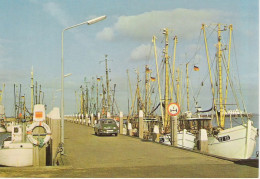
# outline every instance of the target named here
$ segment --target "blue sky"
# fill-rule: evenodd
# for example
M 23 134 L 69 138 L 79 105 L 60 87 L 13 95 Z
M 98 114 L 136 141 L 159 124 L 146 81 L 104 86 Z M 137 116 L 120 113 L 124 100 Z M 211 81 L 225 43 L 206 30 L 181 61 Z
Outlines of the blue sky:
M 14 1 L 0 0 L 0 83 L 6 83 L 5 93 L 3 101 L 6 107 L 7 116 L 13 114 L 13 84 L 22 84 L 22 91 L 26 98 L 30 108 L 30 72 L 33 65 L 36 82 L 40 83 L 45 94 L 44 101 L 50 110 L 53 96 L 57 96 L 54 105 L 60 106 L 60 92 L 55 91 L 60 88 L 61 56 L 61 32 L 65 28 L 105 14 L 108 18 L 103 21 L 89 26 L 85 25 L 66 31 L 64 35 L 64 52 L 65 74 L 72 72 L 72 76 L 65 78 L 65 114 L 75 113 L 75 92 L 84 83 L 84 76 L 90 83 L 93 77 L 106 75 L 104 63 L 98 63 L 106 58 L 104 54 L 108 55 L 111 80 L 111 84 L 117 83 L 117 102 L 123 112 L 127 113 L 128 85 L 126 70 L 129 69 L 131 78 L 132 88 L 134 88 L 136 76 L 134 70 L 139 68 L 140 76 L 144 76 L 144 66 L 147 64 L 154 68 L 154 56 L 152 52 L 151 40 L 153 35 L 157 36 L 157 45 L 158 51 L 163 50 L 163 42 L 162 29 L 166 27 L 170 29 L 170 38 L 177 34 L 179 40 L 177 48 L 176 65 L 185 64 L 195 53 L 194 48 L 198 40 L 202 23 L 208 24 L 215 23 L 233 24 L 235 45 L 243 96 L 249 112 L 258 112 L 258 99 L 259 67 L 258 63 L 259 55 L 259 6 L 257 0 L 210 0 L 205 1 L 201 0 L 130 0 L 100 0 L 96 1 L 86 0 L 79 0 L 75 1 L 69 0 L 58 1 L 18 0 Z M 208 97 L 200 100 L 207 101 Z

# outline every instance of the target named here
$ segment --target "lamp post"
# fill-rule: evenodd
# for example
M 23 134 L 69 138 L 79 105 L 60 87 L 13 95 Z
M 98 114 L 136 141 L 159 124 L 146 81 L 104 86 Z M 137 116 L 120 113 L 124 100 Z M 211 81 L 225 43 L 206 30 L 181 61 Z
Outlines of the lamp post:
M 64 155 L 64 62 L 63 49 L 64 33 L 65 31 L 82 25 L 86 24 L 90 25 L 100 21 L 106 19 L 106 16 L 100 16 L 100 17 L 92 19 L 93 20 L 86 21 L 79 24 L 74 25 L 66 28 L 62 31 L 62 39 L 61 60 L 61 94 L 62 92 L 61 101 L 61 140 L 63 152 L 62 152 Z

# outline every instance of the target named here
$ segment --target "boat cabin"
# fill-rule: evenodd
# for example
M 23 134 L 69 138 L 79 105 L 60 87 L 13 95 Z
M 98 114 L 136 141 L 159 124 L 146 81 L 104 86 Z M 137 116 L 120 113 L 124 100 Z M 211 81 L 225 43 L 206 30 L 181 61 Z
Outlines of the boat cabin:
M 191 133 L 201 130 L 199 129 L 203 129 L 210 130 L 212 127 L 211 118 L 203 117 L 190 117 L 192 118 L 188 118 L 180 119 L 179 122 L 179 126 L 180 130 L 186 129 L 188 131 L 193 132 Z

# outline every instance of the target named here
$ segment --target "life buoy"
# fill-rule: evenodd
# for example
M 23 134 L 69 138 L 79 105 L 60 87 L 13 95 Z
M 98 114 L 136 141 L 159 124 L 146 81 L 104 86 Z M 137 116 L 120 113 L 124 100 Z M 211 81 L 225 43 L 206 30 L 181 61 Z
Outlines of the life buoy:
M 33 122 L 27 129 L 27 137 L 29 141 L 33 144 L 41 147 L 43 146 L 50 140 L 51 136 L 51 132 L 50 127 L 45 123 L 40 121 L 38 122 Z M 33 135 L 33 130 L 37 127 L 43 127 L 45 129 L 45 133 L 40 135 L 40 136 L 44 136 L 46 137 L 42 140 L 36 140 L 36 139 L 32 137 L 34 136 L 38 136 L 37 134 Z

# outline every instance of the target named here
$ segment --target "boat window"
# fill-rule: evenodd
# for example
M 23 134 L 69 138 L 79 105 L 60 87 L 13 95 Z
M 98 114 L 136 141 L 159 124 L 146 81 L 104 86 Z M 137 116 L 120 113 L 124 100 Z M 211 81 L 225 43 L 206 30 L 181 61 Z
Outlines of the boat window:
M 20 128 L 15 127 L 14 129 L 14 133 L 18 133 L 19 129 Z
M 113 120 L 106 120 L 105 119 L 104 124 L 114 124 L 116 122 Z

